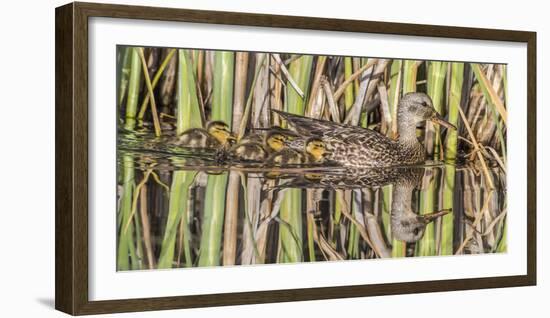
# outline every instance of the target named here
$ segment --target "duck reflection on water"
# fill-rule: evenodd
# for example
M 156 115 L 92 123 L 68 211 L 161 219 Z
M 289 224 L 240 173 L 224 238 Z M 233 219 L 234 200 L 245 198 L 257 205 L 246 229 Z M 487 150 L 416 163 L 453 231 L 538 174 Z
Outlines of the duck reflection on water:
M 232 170 L 236 170 L 264 181 L 270 180 L 276 185 L 271 188 L 267 187 L 265 191 L 273 191 L 283 197 L 283 189 L 311 189 L 332 191 L 337 190 L 352 190 L 375 189 L 392 184 L 391 217 L 391 232 L 394 239 L 410 243 L 420 240 L 423 237 L 427 224 L 452 211 L 449 210 L 434 211 L 433 213 L 418 215 L 413 208 L 413 193 L 421 187 L 424 174 L 428 169 L 438 169 L 435 167 L 395 168 L 346 168 L 336 167 L 328 171 L 324 167 L 320 167 L 299 165 L 272 170 L 262 169 L 261 165 L 234 167 L 220 167 L 211 162 L 208 166 L 202 159 L 192 158 L 170 157 L 170 166 L 177 165 L 176 170 L 195 170 L 202 171 L 207 174 L 222 174 Z M 162 169 L 163 165 L 157 167 Z
M 393 184 L 391 208 L 391 231 L 394 239 L 410 243 L 420 240 L 423 236 L 427 225 L 438 218 L 451 212 L 450 210 L 443 210 L 421 215 L 415 213 L 412 207 L 414 190 L 421 186 L 423 174 L 426 168 L 422 167 L 414 168 L 399 168 L 348 168 L 341 170 L 337 173 L 308 173 L 290 178 L 280 182 L 279 189 L 290 188 L 344 190 L 370 188 L 376 188 Z

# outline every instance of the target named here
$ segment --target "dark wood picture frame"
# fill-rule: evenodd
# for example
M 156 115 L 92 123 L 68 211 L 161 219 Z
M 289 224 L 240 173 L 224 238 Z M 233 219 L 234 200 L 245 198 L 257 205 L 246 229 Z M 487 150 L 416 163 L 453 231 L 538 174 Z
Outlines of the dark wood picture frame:
M 74 315 L 200 307 L 337 298 L 459 290 L 536 285 L 536 33 L 531 32 L 409 24 L 286 16 L 149 7 L 82 3 L 75 2 L 56 9 L 56 66 L 56 142 L 56 156 L 55 305 L 56 309 Z M 527 103 L 528 107 L 527 156 L 527 275 L 382 284 L 233 293 L 99 301 L 89 301 L 88 296 L 88 56 L 88 21 L 89 17 L 104 17 L 236 25 L 370 33 L 519 42 L 527 43 Z

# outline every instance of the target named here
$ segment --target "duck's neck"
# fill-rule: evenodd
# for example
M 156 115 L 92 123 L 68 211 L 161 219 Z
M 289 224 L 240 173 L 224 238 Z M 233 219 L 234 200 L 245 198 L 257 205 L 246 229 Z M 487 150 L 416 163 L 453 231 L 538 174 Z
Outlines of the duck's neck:
M 398 140 L 400 144 L 401 144 L 407 148 L 417 147 L 419 144 L 416 134 L 416 123 L 412 117 L 408 116 L 404 116 L 398 113 L 398 132 L 399 136 Z
M 394 185 L 392 193 L 391 216 L 392 220 L 396 220 L 400 219 L 409 214 L 413 213 L 411 207 L 412 200 L 412 196 L 415 186 L 413 183 L 405 182 L 398 182 Z

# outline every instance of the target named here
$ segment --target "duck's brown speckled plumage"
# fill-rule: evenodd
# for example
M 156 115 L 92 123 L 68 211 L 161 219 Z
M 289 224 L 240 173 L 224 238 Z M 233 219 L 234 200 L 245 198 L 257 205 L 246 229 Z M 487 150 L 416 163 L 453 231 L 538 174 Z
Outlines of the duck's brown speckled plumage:
M 327 155 L 327 159 L 342 166 L 351 167 L 388 167 L 421 163 L 425 160 L 425 153 L 424 146 L 416 139 L 416 124 L 429 119 L 441 122 L 441 118 L 433 108 L 431 99 L 424 93 L 409 93 L 402 98 L 398 107 L 398 128 L 399 136 L 398 140 L 393 140 L 373 130 L 323 120 L 319 120 L 283 112 L 275 111 L 289 123 L 303 138 L 295 140 L 289 146 L 295 149 L 302 149 L 304 140 L 312 136 L 318 136 L 324 141 L 330 154 Z

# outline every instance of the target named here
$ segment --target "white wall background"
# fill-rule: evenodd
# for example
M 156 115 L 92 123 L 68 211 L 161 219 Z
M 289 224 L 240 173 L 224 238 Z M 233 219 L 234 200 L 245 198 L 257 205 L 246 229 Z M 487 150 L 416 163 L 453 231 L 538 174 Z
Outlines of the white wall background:
M 0 316 L 60 317 L 64 315 L 53 309 L 54 283 L 54 9 L 65 1 L 21 1 L 5 2 L 0 10 L 1 35 L 0 62 L 0 302 Z M 550 201 L 545 192 L 549 170 L 541 165 L 549 160 L 550 151 L 544 139 L 550 132 L 550 126 L 544 123 L 550 119 L 550 112 L 546 106 L 550 99 L 544 89 L 550 80 L 550 64 L 544 59 L 550 55 L 550 24 L 544 2 L 531 0 L 488 3 L 477 0 L 462 0 L 449 4 L 439 1 L 419 1 L 396 0 L 378 3 L 347 0 L 330 1 L 280 0 L 237 0 L 227 1 L 201 0 L 170 1 L 166 0 L 113 1 L 103 0 L 107 2 L 173 7 L 372 20 L 526 30 L 538 31 L 538 190 L 538 287 L 532 287 L 346 299 L 169 311 L 133 314 L 142 317 L 264 317 L 309 315 L 319 317 L 333 317 L 348 313 L 367 316 L 382 315 L 416 317 L 481 317 L 520 317 L 530 313 L 535 317 L 548 316 L 547 298 L 550 291 L 550 275 L 547 270 L 550 253 L 550 235 L 543 232 L 550 218 L 546 212 Z

